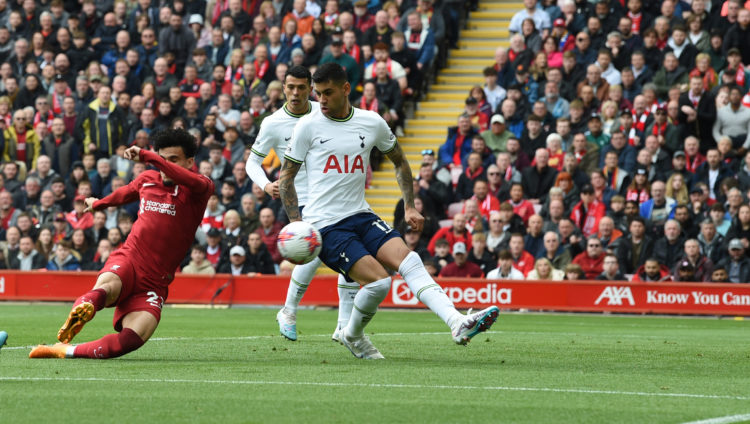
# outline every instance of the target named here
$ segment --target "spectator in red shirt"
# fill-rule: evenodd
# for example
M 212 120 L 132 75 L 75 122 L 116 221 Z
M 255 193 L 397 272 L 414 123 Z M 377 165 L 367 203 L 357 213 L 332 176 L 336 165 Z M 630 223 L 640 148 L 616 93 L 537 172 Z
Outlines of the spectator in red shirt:
M 534 269 L 535 261 L 534 257 L 524 249 L 524 236 L 518 232 L 510 236 L 509 247 L 513 261 L 513 267 L 522 272 L 526 277 L 530 271 Z
M 606 214 L 606 206 L 595 198 L 593 187 L 589 184 L 585 184 L 581 190 L 581 199 L 577 205 L 573 209 L 570 218 L 582 232 L 586 238 L 593 235 L 598 231 L 599 226 L 599 222 Z
M 524 193 L 522 184 L 520 182 L 516 182 L 511 185 L 510 192 L 510 198 L 508 202 L 513 208 L 515 214 L 521 217 L 524 223 L 524 227 L 528 225 L 528 221 L 531 216 L 535 214 L 534 204 L 524 198 Z
M 585 274 L 585 279 L 592 280 L 594 279 L 603 272 L 603 267 L 604 255 L 601 241 L 595 237 L 588 237 L 586 250 L 575 257 L 572 263 L 579 265 Z
M 178 84 L 181 91 L 183 97 L 192 97 L 196 98 L 196 99 L 200 97 L 199 90 L 200 86 L 205 82 L 199 78 L 198 79 L 197 69 L 194 65 L 190 64 L 185 67 L 185 78 Z
M 66 214 L 66 220 L 70 225 L 73 230 L 80 229 L 85 230 L 93 226 L 93 214 L 89 213 L 84 213 L 85 208 L 86 208 L 84 195 L 77 195 L 74 199 L 74 210 Z
M 699 149 L 700 145 L 700 141 L 696 137 L 692 136 L 687 136 L 684 141 L 684 149 L 686 161 L 686 168 L 689 172 L 694 174 L 702 164 L 706 161 L 706 157 L 700 153 Z
M 269 208 L 265 208 L 260 211 L 259 217 L 260 225 L 256 232 L 260 235 L 270 254 L 275 264 L 279 264 L 282 259 L 280 252 L 278 250 L 276 241 L 282 227 L 281 223 L 276 220 L 273 210 Z
M 375 16 L 368 12 L 368 4 L 367 0 L 358 0 L 354 5 L 354 25 L 361 33 L 365 33 L 369 28 L 375 25 Z
M 453 254 L 454 262 L 448 264 L 442 269 L 439 275 L 441 277 L 453 277 L 480 278 L 484 276 L 484 275 L 479 266 L 472 262 L 467 260 L 467 250 L 466 245 L 462 242 L 458 242 L 453 245 Z
M 441 164 L 450 168 L 458 167 L 460 169 L 464 157 L 472 151 L 471 142 L 472 138 L 477 132 L 472 126 L 471 117 L 464 113 L 459 116 L 456 127 L 449 127 L 446 142 L 439 148 L 439 159 Z
M 428 250 L 431 255 L 435 255 L 435 243 L 441 238 L 445 239 L 451 246 L 458 242 L 462 242 L 466 245 L 467 249 L 471 249 L 472 245 L 471 238 L 471 233 L 466 229 L 467 220 L 464 214 L 460 213 L 453 216 L 453 225 L 450 227 L 444 227 L 437 231 L 428 244 Z
M 487 181 L 483 180 L 476 180 L 474 183 L 473 196 L 469 199 L 476 201 L 480 212 L 485 219 L 489 220 L 490 212 L 495 211 L 499 211 L 500 207 L 500 201 L 494 196 L 489 194 L 489 187 Z

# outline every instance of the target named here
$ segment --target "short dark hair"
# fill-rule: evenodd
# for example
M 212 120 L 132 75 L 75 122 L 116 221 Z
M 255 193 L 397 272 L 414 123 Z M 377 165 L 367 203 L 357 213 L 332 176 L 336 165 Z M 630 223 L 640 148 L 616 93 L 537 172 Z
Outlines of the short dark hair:
M 680 31 L 684 33 L 688 31 L 687 30 L 685 26 L 681 24 L 677 24 L 672 28 L 672 32 L 676 31 Z
M 312 76 L 308 68 L 299 65 L 295 65 L 288 69 L 285 74 L 284 79 L 285 83 L 287 76 L 291 76 L 295 78 L 307 80 L 308 84 L 311 84 Z
M 313 82 L 317 84 L 321 83 L 330 82 L 341 84 L 348 81 L 346 71 L 339 64 L 331 62 L 332 63 L 327 63 L 320 66 L 312 77 Z
M 524 235 L 523 234 L 519 232 L 516 232 L 511 234 L 510 239 L 521 237 L 519 238 L 524 239 Z
M 644 226 L 646 226 L 646 224 L 645 219 L 640 216 L 636 216 L 632 218 L 631 217 L 628 227 L 634 222 L 638 222 Z
M 196 141 L 194 137 L 186 131 L 182 129 L 165 129 L 153 133 L 150 137 L 151 144 L 152 144 L 157 152 L 163 148 L 174 147 L 181 147 L 186 157 L 190 158 L 195 156 L 197 149 Z

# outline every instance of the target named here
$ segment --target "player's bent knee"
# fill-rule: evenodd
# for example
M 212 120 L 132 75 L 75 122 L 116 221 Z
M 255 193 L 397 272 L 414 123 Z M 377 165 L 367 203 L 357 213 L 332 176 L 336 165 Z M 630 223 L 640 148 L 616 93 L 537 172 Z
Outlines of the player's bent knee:
M 363 285 L 386 278 L 389 274 L 381 264 L 373 257 L 368 255 L 363 257 L 356 262 L 348 272 L 350 278 Z
M 105 272 L 100 274 L 95 284 L 94 289 L 103 289 L 107 293 L 106 306 L 110 306 L 116 302 L 120 295 L 123 284 L 120 278 L 117 274 L 110 272 Z
M 158 321 L 154 315 L 147 311 L 136 311 L 128 314 L 123 318 L 122 324 L 123 328 L 128 328 L 135 332 L 145 343 L 153 334 L 158 325 Z
M 392 238 L 385 243 L 377 252 L 377 259 L 380 263 L 389 268 L 397 271 L 402 262 L 411 251 L 401 238 Z

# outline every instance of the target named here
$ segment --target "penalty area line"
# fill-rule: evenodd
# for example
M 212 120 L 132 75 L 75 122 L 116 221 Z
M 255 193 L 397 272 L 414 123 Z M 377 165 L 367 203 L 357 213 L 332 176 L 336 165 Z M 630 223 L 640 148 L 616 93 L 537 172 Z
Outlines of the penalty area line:
M 687 422 L 682 424 L 729 424 L 743 422 L 750 420 L 750 414 L 739 414 L 741 415 L 736 415 L 720 417 L 706 419 L 702 420 Z
M 570 393 L 594 395 L 634 396 L 645 397 L 660 397 L 708 399 L 750 400 L 750 397 L 743 396 L 694 394 L 686 393 L 667 393 L 582 389 L 549 388 L 541 387 L 480 386 L 438 385 L 406 384 L 371 383 L 321 382 L 289 381 L 241 380 L 156 379 L 132 378 L 69 377 L 34 377 L 12 376 L 0 376 L 0 381 L 34 382 L 34 381 L 71 382 L 146 383 L 173 384 L 204 384 L 227 385 L 266 386 L 272 385 L 281 386 L 301 386 L 347 388 L 369 388 L 435 390 L 475 390 L 521 392 Z M 698 423 L 716 424 L 725 423 L 733 423 L 738 421 L 699 421 Z M 744 415 L 739 417 L 750 418 L 750 415 Z

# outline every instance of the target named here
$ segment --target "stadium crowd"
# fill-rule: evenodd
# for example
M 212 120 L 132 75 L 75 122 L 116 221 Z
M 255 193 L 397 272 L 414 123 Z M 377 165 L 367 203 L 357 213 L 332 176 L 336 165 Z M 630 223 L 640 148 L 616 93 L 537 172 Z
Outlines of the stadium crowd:
M 638 0 L 523 0 L 524 7 L 511 18 L 509 48 L 497 47 L 494 64 L 483 70 L 485 85 L 471 88 L 455 127 L 449 129 L 443 146 L 422 151 L 423 160 L 415 186 L 427 224 L 423 234 L 406 234 L 407 241 L 440 276 L 522 279 L 598 279 L 605 280 L 750 282 L 750 93 L 750 3 L 739 0 L 646 1 Z M 397 223 L 402 219 L 401 204 L 394 215 Z
M 417 207 L 427 218 L 423 233 L 403 227 L 403 203 L 397 205 L 394 224 L 435 275 L 501 278 L 715 281 L 750 282 L 750 67 L 750 9 L 739 0 L 643 2 L 639 0 L 524 0 L 524 7 L 510 21 L 510 48 L 497 48 L 495 63 L 483 70 L 485 85 L 471 88 L 461 114 L 440 148 L 423 150 L 420 171 L 414 183 Z M 476 8 L 476 3 L 447 0 L 326 0 L 203 0 L 139 1 L 0 0 L 0 113 L 2 165 L 0 176 L 0 269 L 97 270 L 128 235 L 141 204 L 84 214 L 84 198 L 102 197 L 127 184 L 146 167 L 121 158 L 127 145 L 149 148 L 149 134 L 163 128 L 186 128 L 199 145 L 195 170 L 217 183 L 183 272 L 282 273 L 289 270 L 276 249 L 276 237 L 286 219 L 280 203 L 251 182 L 244 165 L 263 119 L 283 106 L 282 78 L 289 67 L 337 62 L 347 70 L 353 106 L 379 112 L 397 135 L 403 135 L 404 102 L 421 98 L 433 69 L 443 63 L 447 48 L 457 46 L 461 7 Z M 278 178 L 279 156 L 270 155 L 263 164 L 271 180 Z
M 286 219 L 279 201 L 261 190 L 247 176 L 244 165 L 263 119 L 284 105 L 282 81 L 288 67 L 301 64 L 311 69 L 328 62 L 340 63 L 347 71 L 354 106 L 379 112 L 397 134 L 402 132 L 404 100 L 419 97 L 430 71 L 448 46 L 456 44 L 460 1 L 434 5 L 432 0 L 381 1 L 251 0 L 137 0 L 72 1 L 0 0 L 0 151 L 2 162 L 0 181 L 0 269 L 100 270 L 110 253 L 126 239 L 142 205 L 136 203 L 93 213 L 84 212 L 86 197 L 104 197 L 144 171 L 146 166 L 123 159 L 122 153 L 130 144 L 150 149 L 149 134 L 164 128 L 184 128 L 194 135 L 199 149 L 194 170 L 215 180 L 217 191 L 210 201 L 194 247 L 185 261 L 184 272 L 276 273 L 288 271 L 276 248 L 276 236 Z M 263 164 L 271 180 L 276 179 L 280 163 L 277 154 L 271 154 Z

